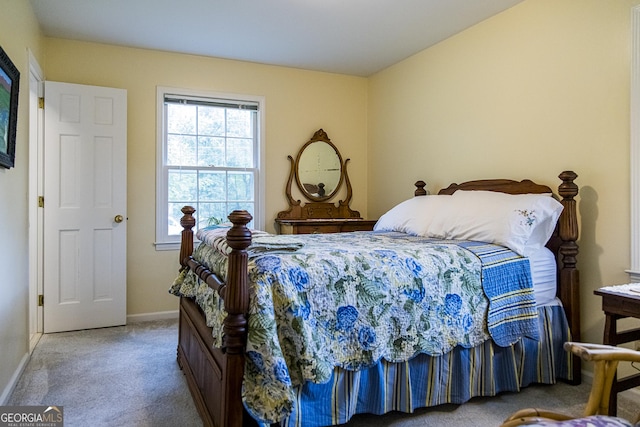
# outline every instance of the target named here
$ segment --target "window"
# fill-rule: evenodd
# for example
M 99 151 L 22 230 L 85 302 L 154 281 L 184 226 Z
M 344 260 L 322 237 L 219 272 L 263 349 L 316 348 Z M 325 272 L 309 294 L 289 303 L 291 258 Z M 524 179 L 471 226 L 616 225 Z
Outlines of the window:
M 157 247 L 169 242 L 169 249 L 177 247 L 174 243 L 179 242 L 181 229 L 180 222 L 182 206 L 191 205 L 196 209 L 196 229 L 228 221 L 227 214 L 236 209 L 248 210 L 254 218 L 249 227 L 262 228 L 260 217 L 262 210 L 260 198 L 260 169 L 261 100 L 254 97 L 244 97 L 236 99 L 227 95 L 194 93 L 190 91 L 158 88 L 159 143 L 158 164 L 156 239 Z

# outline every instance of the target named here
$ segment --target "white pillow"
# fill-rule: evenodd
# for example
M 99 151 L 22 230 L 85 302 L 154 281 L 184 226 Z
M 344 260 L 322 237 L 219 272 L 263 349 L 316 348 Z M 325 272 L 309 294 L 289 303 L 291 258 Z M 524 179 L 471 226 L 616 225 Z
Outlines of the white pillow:
M 446 208 L 446 203 L 448 199 L 452 199 L 450 195 L 427 195 L 423 196 L 418 196 L 400 203 L 381 216 L 374 226 L 374 230 L 393 231 L 397 231 L 417 235 L 426 236 L 435 213 Z
M 399 231 L 411 234 L 444 239 L 481 241 L 503 245 L 522 255 L 526 255 L 543 247 L 551 236 L 563 207 L 558 201 L 546 194 L 530 194 L 516 195 L 487 191 L 458 191 L 451 195 L 437 195 L 419 196 L 400 203 L 383 215 L 375 225 L 374 230 L 382 230 Z
M 519 254 L 526 255 L 543 247 L 551 236 L 563 208 L 562 204 L 547 194 L 522 194 L 516 195 L 487 191 L 457 191 L 451 197 L 453 207 L 447 212 L 439 212 L 440 222 L 433 221 L 430 231 L 433 235 L 445 235 L 442 238 L 475 240 L 499 244 L 508 247 Z

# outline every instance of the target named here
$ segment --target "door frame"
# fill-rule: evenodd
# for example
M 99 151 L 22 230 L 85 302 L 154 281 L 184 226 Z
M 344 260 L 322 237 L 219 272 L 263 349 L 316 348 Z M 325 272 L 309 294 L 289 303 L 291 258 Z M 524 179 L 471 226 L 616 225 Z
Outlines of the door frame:
M 43 184 L 43 159 L 44 135 L 43 130 L 44 122 L 43 110 L 40 106 L 40 100 L 43 96 L 44 74 L 33 53 L 28 48 L 29 72 L 29 136 L 28 175 L 28 216 L 29 220 L 28 235 L 28 266 L 29 297 L 28 301 L 29 321 L 29 352 L 31 353 L 42 335 L 44 328 L 43 308 L 39 304 L 38 295 L 43 295 L 43 211 L 38 205 L 39 198 L 42 194 Z M 36 98 L 30 95 L 36 93 Z

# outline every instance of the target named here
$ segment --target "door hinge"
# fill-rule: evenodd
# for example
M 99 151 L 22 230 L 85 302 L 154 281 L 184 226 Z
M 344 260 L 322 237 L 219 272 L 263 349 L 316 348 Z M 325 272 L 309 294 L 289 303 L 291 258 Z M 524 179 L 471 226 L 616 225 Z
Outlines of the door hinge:
M 40 109 L 44 109 L 44 97 L 39 97 L 38 100 L 38 106 Z
M 44 306 L 44 296 L 43 294 L 39 294 L 38 297 L 38 306 Z
M 38 207 L 43 208 L 44 206 L 44 197 L 42 196 L 38 196 Z

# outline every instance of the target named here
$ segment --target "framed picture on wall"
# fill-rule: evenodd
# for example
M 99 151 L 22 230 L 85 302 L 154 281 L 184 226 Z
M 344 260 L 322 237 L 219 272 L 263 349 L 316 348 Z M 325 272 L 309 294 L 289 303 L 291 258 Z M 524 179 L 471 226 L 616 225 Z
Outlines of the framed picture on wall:
M 0 167 L 9 168 L 14 167 L 15 159 L 16 131 L 18 107 L 19 72 L 15 66 L 2 48 L 0 46 Z

